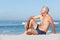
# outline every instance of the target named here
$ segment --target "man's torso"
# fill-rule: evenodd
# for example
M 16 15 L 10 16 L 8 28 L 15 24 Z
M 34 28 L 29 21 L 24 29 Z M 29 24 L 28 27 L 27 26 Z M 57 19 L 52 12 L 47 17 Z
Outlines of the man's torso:
M 47 14 L 44 18 L 41 14 L 40 20 L 40 24 L 39 29 L 43 31 L 47 32 L 50 22 L 49 24 L 49 18 L 48 20 L 49 15 Z

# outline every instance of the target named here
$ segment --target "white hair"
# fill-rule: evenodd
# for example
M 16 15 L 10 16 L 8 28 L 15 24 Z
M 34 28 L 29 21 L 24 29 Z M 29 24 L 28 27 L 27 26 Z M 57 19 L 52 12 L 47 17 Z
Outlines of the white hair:
M 48 14 L 49 11 L 49 8 L 46 6 L 41 7 L 44 8 L 45 8 Z

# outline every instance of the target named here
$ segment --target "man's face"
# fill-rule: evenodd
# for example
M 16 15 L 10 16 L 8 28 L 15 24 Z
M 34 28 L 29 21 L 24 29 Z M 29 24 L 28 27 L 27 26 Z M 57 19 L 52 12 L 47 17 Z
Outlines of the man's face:
M 46 8 L 42 8 L 41 12 L 42 14 L 46 13 Z

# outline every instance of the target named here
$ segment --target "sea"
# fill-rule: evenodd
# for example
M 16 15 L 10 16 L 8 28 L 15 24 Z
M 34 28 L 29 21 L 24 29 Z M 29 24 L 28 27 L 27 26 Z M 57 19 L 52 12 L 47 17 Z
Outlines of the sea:
M 21 20 L 23 21 L 19 20 L 0 20 L 0 36 L 1 34 L 6 35 L 4 34 L 9 35 L 16 35 L 23 34 L 25 31 L 24 25 L 26 21 L 27 20 Z M 57 34 L 60 33 L 60 21 L 54 21 L 56 32 Z M 49 34 L 53 33 L 52 30 L 52 26 L 50 24 L 47 34 Z M 38 24 L 41 22 L 37 21 L 37 25 Z

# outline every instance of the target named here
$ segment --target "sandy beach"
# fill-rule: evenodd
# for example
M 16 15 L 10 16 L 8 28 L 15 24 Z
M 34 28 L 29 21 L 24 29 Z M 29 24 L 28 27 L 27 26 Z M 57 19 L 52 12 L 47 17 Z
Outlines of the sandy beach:
M 0 40 L 60 40 L 60 34 L 56 34 L 44 35 L 28 35 L 23 34 L 19 35 L 0 35 Z

